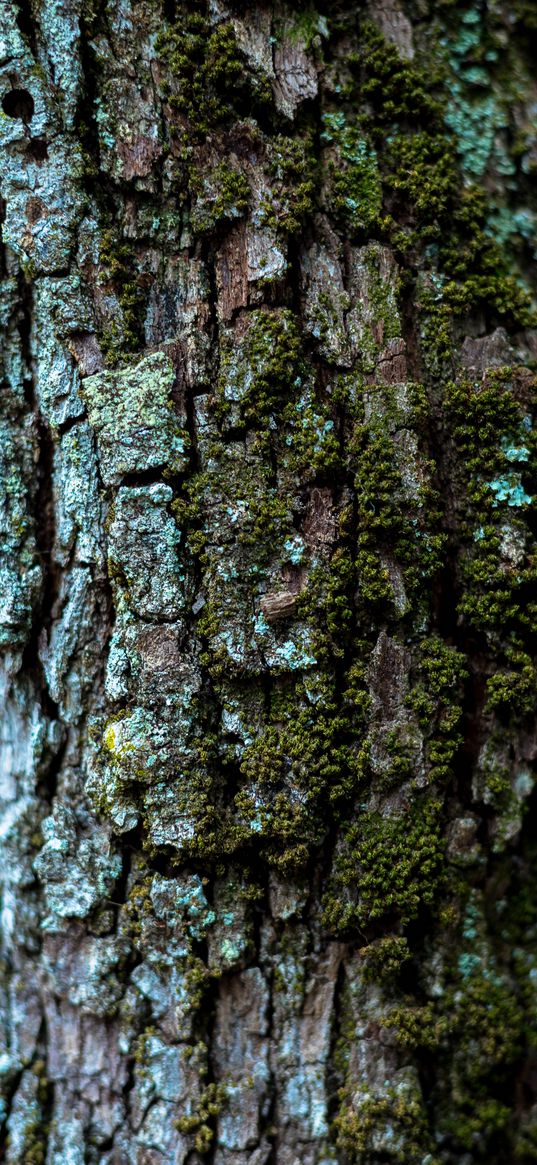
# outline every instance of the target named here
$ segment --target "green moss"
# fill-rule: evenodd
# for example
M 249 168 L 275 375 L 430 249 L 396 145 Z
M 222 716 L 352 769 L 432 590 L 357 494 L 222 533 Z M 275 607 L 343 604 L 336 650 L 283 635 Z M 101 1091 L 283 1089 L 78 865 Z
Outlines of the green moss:
M 487 1150 L 502 1151 L 508 1156 L 512 1116 L 511 1106 L 501 1099 L 501 1085 L 509 1077 L 521 1046 L 524 1023 L 523 1013 L 511 989 L 495 975 L 475 971 L 463 988 L 459 982 L 457 990 L 447 1001 L 446 1011 L 449 1016 L 451 1052 L 446 1053 L 446 1062 L 451 1055 L 457 1083 L 451 1098 L 451 1106 L 442 1123 L 456 1151 L 473 1151 L 477 1143 L 484 1160 Z
M 333 675 L 320 672 L 312 679 L 274 687 L 269 718 L 252 743 L 246 748 L 239 768 L 245 784 L 235 797 L 237 811 L 271 863 L 288 872 L 304 866 L 313 847 L 319 844 L 327 828 L 327 805 L 351 793 L 357 780 L 355 759 L 349 745 L 350 719 L 338 706 Z
M 508 983 L 500 980 L 497 975 L 476 972 L 471 975 L 468 983 L 459 994 L 454 1024 L 455 1029 L 462 1039 L 462 1049 L 466 1054 L 466 1074 L 474 1081 L 483 1075 L 488 1076 L 496 1070 L 502 1072 L 516 1059 L 520 1046 L 524 1020 L 522 1011 Z
M 266 568 L 278 547 L 283 551 L 285 541 L 292 529 L 292 516 L 289 500 L 274 486 L 270 464 L 256 459 L 247 464 L 224 453 L 223 457 L 215 458 L 211 472 L 194 475 L 187 485 L 184 497 L 173 504 L 173 511 L 192 553 L 206 570 L 209 589 L 206 602 L 199 618 L 198 629 L 203 636 L 210 637 L 219 631 L 219 602 L 225 603 L 230 579 L 236 577 L 235 558 L 226 565 L 215 562 L 212 537 L 215 504 L 222 515 L 222 521 L 233 519 L 233 540 L 241 549 L 241 577 L 257 590 L 264 579 Z
M 349 55 L 349 63 L 357 78 L 361 94 L 372 110 L 372 119 L 376 125 L 384 128 L 395 120 L 407 119 L 414 124 L 419 120 L 435 124 L 441 115 L 439 104 L 432 95 L 431 90 L 435 79 L 434 66 L 431 61 L 428 75 L 412 62 L 402 60 L 395 46 L 387 42 L 377 27 L 366 19 L 360 23 L 359 50 Z
M 213 231 L 217 224 L 238 219 L 244 215 L 248 208 L 250 193 L 249 184 L 244 174 L 234 166 L 222 161 L 207 173 L 202 174 L 191 165 L 190 170 L 190 192 L 195 201 L 191 216 L 192 229 L 197 233 Z
M 457 315 L 465 315 L 480 308 L 490 308 L 500 319 L 523 328 L 534 326 L 535 317 L 529 292 L 516 277 L 504 272 L 498 274 L 480 273 L 471 274 L 460 284 L 450 281 L 445 284 L 443 290 L 444 303 Z
M 453 1117 L 452 1122 L 446 1122 L 446 1130 L 461 1152 L 475 1150 L 476 1143 L 484 1149 L 486 1145 L 495 1152 L 503 1146 L 504 1151 L 508 1151 L 509 1140 L 506 1135 L 510 1133 L 511 1111 L 509 1106 L 492 1097 L 468 1098 L 466 1106 L 460 1108 Z
M 116 295 L 121 311 L 120 319 L 111 318 L 100 338 L 102 348 L 108 363 L 113 366 L 127 353 L 139 351 L 143 342 L 143 317 L 146 298 L 141 277 L 138 272 L 132 247 L 119 239 L 117 228 L 110 228 L 102 232 L 99 258 L 100 266 L 99 282 L 105 287 L 109 287 Z
M 366 946 L 360 948 L 359 953 L 363 961 L 365 978 L 367 982 L 389 984 L 397 977 L 402 966 L 411 957 L 407 939 L 403 936 L 389 935 L 384 935 Z
M 431 1002 L 421 1006 L 417 1005 L 412 998 L 407 998 L 403 1004 L 393 1007 L 382 1021 L 383 1027 L 394 1031 L 396 1042 L 399 1047 L 409 1049 L 425 1048 L 432 1051 L 437 1050 L 441 1040 L 447 1028 L 447 1018 L 438 1016 L 438 1008 Z
M 454 930 L 446 952 L 440 990 L 435 991 L 433 1034 L 440 1036 L 440 1050 L 435 1053 L 440 1072 L 432 1096 L 436 1125 L 441 1143 L 449 1146 L 450 1159 L 457 1160 L 466 1152 L 478 1161 L 512 1160 L 513 1110 L 516 1069 L 526 1038 L 532 1043 L 533 1031 L 520 989 L 522 980 L 517 984 L 503 960 L 502 943 L 517 946 L 517 936 L 527 932 L 529 920 L 524 908 L 517 917 L 517 906 L 524 898 L 513 885 L 502 935 L 494 925 L 494 936 L 489 928 L 491 907 L 501 915 L 505 911 L 506 899 L 487 905 L 479 891 L 466 892 L 467 901 L 456 941 Z M 459 903 L 465 895 L 462 887 Z
M 301 353 L 300 333 L 295 315 L 288 308 L 270 311 L 255 311 L 241 349 L 238 354 L 235 348 L 224 351 L 218 392 L 220 418 L 224 419 L 230 410 L 229 400 L 237 400 L 240 404 L 242 419 L 258 428 L 265 427 L 269 415 L 274 412 L 280 412 L 290 397 L 296 397 L 297 389 L 301 386 L 304 369 Z
M 213 1082 L 208 1084 L 202 1091 L 194 1112 L 187 1116 L 180 1117 L 175 1123 L 177 1128 L 182 1134 L 193 1136 L 194 1148 L 202 1156 L 208 1153 L 211 1149 L 215 1133 L 213 1122 L 225 1106 L 228 1094 L 228 1090 L 224 1084 L 217 1084 Z
M 508 635 L 511 639 L 512 658 L 520 668 L 522 690 L 526 684 L 524 660 L 520 654 L 534 615 L 534 607 L 530 592 L 535 583 L 535 560 L 525 524 L 516 515 L 532 500 L 525 485 L 531 488 L 532 476 L 531 462 L 534 439 L 530 413 L 535 397 L 534 380 L 521 370 L 504 368 L 488 372 L 480 383 L 474 384 L 462 378 L 456 383 L 448 383 L 445 390 L 445 419 L 451 434 L 457 457 L 453 485 L 458 501 L 461 590 L 459 611 L 473 628 L 484 632 L 492 643 L 497 644 Z M 495 681 L 491 685 L 491 707 L 497 703 L 501 684 Z
M 532 0 L 514 0 L 513 7 L 513 13 L 519 30 L 524 34 L 533 34 L 537 33 L 537 14 Z
M 530 656 L 524 651 L 511 648 L 506 651 L 507 662 L 511 665 L 510 670 L 498 672 L 487 680 L 486 691 L 486 712 L 495 711 L 519 720 L 534 711 L 535 693 L 537 686 L 536 666 Z
M 365 812 L 343 832 L 343 844 L 334 866 L 334 886 L 326 896 L 324 917 L 326 926 L 337 931 L 352 932 L 353 928 L 367 926 L 380 918 L 395 917 L 404 925 L 416 917 L 422 906 L 431 906 L 437 897 L 443 878 L 443 846 L 441 832 L 440 803 L 431 799 L 420 798 L 404 815 L 392 818 L 379 812 Z
M 252 103 L 263 106 L 269 101 L 270 89 L 265 78 L 255 76 L 249 71 L 246 59 L 238 46 L 233 26 L 229 21 L 213 25 L 206 14 L 206 5 L 202 3 L 196 12 L 180 7 L 174 24 L 163 29 L 157 39 L 156 48 L 162 62 L 165 76 L 164 94 L 176 119 L 176 129 L 185 128 L 194 140 L 205 137 L 211 130 L 229 121 L 233 114 L 251 111 Z
M 406 699 L 406 705 L 415 712 L 426 744 L 426 759 L 429 780 L 445 784 L 452 775 L 452 762 L 463 740 L 460 730 L 462 714 L 463 685 L 468 676 L 466 659 L 459 651 L 449 646 L 439 638 L 432 637 L 421 642 L 415 665 L 416 681 Z
M 329 181 L 329 208 L 332 214 L 343 223 L 352 234 L 372 229 L 378 222 L 382 206 L 382 187 L 376 152 L 364 136 L 359 126 L 348 124 L 342 111 L 324 114 L 322 140 L 337 150 L 337 160 L 330 160 L 328 165 Z
M 380 420 L 355 428 L 352 450 L 358 465 L 355 481 L 358 511 L 358 537 L 357 564 L 359 584 L 359 603 L 369 609 L 381 611 L 392 604 L 395 598 L 386 561 L 394 561 L 401 567 L 407 603 L 416 597 L 441 565 L 445 537 L 439 528 L 438 499 L 424 475 L 410 504 L 401 473 L 396 442 L 390 432 L 389 412 L 382 410 Z M 407 418 L 407 424 L 412 425 L 412 418 Z
M 298 233 L 315 209 L 316 169 L 314 146 L 312 135 L 307 133 L 303 138 L 292 138 L 279 134 L 271 138 L 268 171 L 270 182 L 270 193 L 263 198 L 261 206 L 261 221 L 275 230 L 277 234 L 284 237 Z
M 276 19 L 274 27 L 276 40 L 280 41 L 284 38 L 292 44 L 297 42 L 303 45 L 308 51 L 317 44 L 320 36 L 329 38 L 329 27 L 325 17 L 318 12 L 317 8 L 311 7 L 307 2 L 292 11 L 286 10 L 285 15 L 285 20 L 281 23 Z
M 517 389 L 518 379 L 517 370 L 505 368 L 488 371 L 486 376 L 478 386 L 465 377 L 447 384 L 445 390 L 445 403 L 450 427 L 457 450 L 463 459 L 468 474 L 473 475 L 479 480 L 478 475 L 492 476 L 508 464 L 500 443 L 503 435 L 519 433 L 523 415 Z M 476 500 L 481 501 L 479 493 Z
M 439 1165 L 439 1159 L 430 1151 L 432 1147 L 426 1115 L 418 1090 L 404 1079 L 398 1084 L 386 1087 L 377 1095 L 362 1084 L 353 1088 L 352 1102 L 349 1098 L 349 1090 L 343 1089 L 340 1094 L 341 1108 L 334 1122 L 337 1147 L 345 1156 L 350 1165 L 367 1165 L 375 1159 L 388 1159 L 396 1165 L 415 1165 L 426 1161 L 428 1165 Z M 388 1151 L 379 1158 L 379 1149 Z
M 141 865 L 136 882 L 130 887 L 125 907 L 125 925 L 127 933 L 137 945 L 142 935 L 143 920 L 152 917 L 153 911 L 153 906 L 150 894 L 152 881 L 152 876 L 145 865 Z
M 495 240 L 494 207 L 481 188 L 469 185 L 461 170 L 461 143 L 447 122 L 453 119 L 448 94 L 454 79 L 440 46 L 432 59 L 429 54 L 426 69 L 416 62 L 402 61 L 396 51 L 368 21 L 360 25 L 359 50 L 349 56 L 350 80 L 342 95 L 361 106 L 360 132 L 371 157 L 378 146 L 382 192 L 371 174 L 374 212 L 368 221 L 398 250 L 400 259 L 411 272 L 420 268 L 425 246 L 426 262 L 439 277 L 434 292 L 420 292 L 427 346 L 444 359 L 452 349 L 452 320 L 481 310 L 517 328 L 529 326 L 535 317 L 529 289 L 513 269 L 512 257 Z M 329 114 L 330 124 L 341 134 L 349 133 L 344 109 Z M 345 197 L 344 185 L 348 180 L 344 167 L 335 175 Z M 465 121 L 468 128 L 472 115 L 471 109 Z M 481 147 L 478 139 L 474 153 Z

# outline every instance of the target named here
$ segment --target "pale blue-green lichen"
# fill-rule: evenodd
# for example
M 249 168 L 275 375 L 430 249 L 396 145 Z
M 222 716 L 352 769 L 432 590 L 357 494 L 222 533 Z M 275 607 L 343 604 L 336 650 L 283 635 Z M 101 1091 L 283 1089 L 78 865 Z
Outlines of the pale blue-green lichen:
M 105 895 L 109 894 L 121 870 L 122 862 L 120 855 L 114 853 L 107 830 L 103 827 L 88 836 L 79 828 L 73 811 L 57 803 L 51 815 L 42 822 L 44 844 L 35 862 L 35 870 L 43 885 L 46 905 L 48 912 L 42 923 L 42 929 L 49 932 L 61 932 L 65 919 L 74 918 L 81 919 L 86 918 Z
M 494 500 L 493 505 L 496 506 L 502 502 L 507 502 L 508 506 L 513 507 L 519 507 L 531 504 L 532 500 L 532 496 L 527 493 L 522 484 L 519 475 L 513 473 L 486 483 L 494 495 Z M 505 453 L 509 460 L 513 460 L 516 458 L 510 457 L 508 453 Z M 524 460 L 525 458 L 517 457 L 516 460 Z
M 170 486 L 158 483 L 149 486 L 121 487 L 116 494 L 109 518 L 109 549 L 108 562 L 120 609 L 124 605 L 140 617 L 152 620 L 174 620 L 181 616 L 187 608 L 188 586 L 186 571 L 181 559 L 181 534 L 167 508 L 173 500 L 173 492 Z M 155 562 L 159 562 L 159 572 L 155 574 Z
M 87 404 L 90 424 L 97 434 L 100 467 L 103 483 L 107 486 L 118 484 L 125 475 L 140 472 L 167 470 L 175 474 L 186 468 L 188 439 L 184 427 L 184 416 L 178 415 L 171 396 L 176 377 L 171 359 L 164 352 L 157 352 L 145 357 L 132 365 L 86 378 L 81 389 L 83 398 Z

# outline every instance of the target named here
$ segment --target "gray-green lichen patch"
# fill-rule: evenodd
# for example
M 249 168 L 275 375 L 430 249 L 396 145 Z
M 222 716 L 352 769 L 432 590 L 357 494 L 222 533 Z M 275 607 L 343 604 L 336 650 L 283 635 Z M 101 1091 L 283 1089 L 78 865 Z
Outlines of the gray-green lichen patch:
M 8 1165 L 18 1165 L 19 1162 L 36 1160 L 35 1153 L 39 1152 L 47 1095 L 46 1063 L 36 1059 L 31 1066 L 23 1071 L 15 1091 L 6 1123 L 8 1137 L 5 1159 Z
M 16 652 L 25 645 L 30 631 L 33 615 L 42 591 L 42 570 L 37 551 L 34 515 L 35 481 L 35 462 L 38 448 L 35 421 L 25 403 L 23 381 L 26 369 L 16 324 L 18 316 L 16 280 L 6 278 L 0 283 L 0 325 L 4 339 L 0 356 L 0 374 L 2 381 L 0 404 L 0 649 Z
M 76 181 L 81 161 L 80 147 L 76 138 L 65 133 L 55 102 L 50 96 L 43 70 L 36 67 L 23 39 L 13 30 L 14 59 L 3 61 L 0 70 L 0 91 L 4 94 L 15 87 L 12 80 L 16 78 L 31 111 L 31 135 L 22 116 L 10 116 L 0 112 L 0 139 L 3 149 L 3 169 L 2 180 L 5 202 L 4 242 L 11 253 L 16 256 L 22 269 L 30 276 L 37 274 L 52 274 L 68 267 L 74 249 L 76 225 L 80 210 L 80 197 Z M 46 142 L 46 167 L 42 164 L 44 159 L 27 146 L 32 135 L 40 142 Z M 7 22 L 9 6 L 5 6 L 4 11 Z
M 68 722 L 72 722 L 83 713 L 84 698 L 91 683 L 87 674 L 91 659 L 98 647 L 92 632 L 94 620 L 98 614 L 98 606 L 91 569 L 85 566 L 73 566 L 67 584 L 63 579 L 58 597 L 57 614 L 49 633 L 42 636 L 39 653 L 51 697 L 60 705 L 62 716 Z
M 189 749 L 185 757 L 180 736 L 172 724 L 164 722 L 157 712 L 135 706 L 108 722 L 103 734 L 103 744 L 109 759 L 109 765 L 117 780 L 123 783 L 137 781 L 150 784 L 153 776 L 158 779 L 172 774 L 182 758 L 188 761 L 191 755 Z
M 166 879 L 156 875 L 152 882 L 150 894 L 155 916 L 171 928 L 184 928 L 191 939 L 199 940 L 206 936 L 206 931 L 215 921 L 215 914 L 208 904 L 200 876 L 192 874 L 173 879 Z
M 323 246 L 318 242 L 312 243 L 303 256 L 301 270 L 304 285 L 306 326 L 318 345 L 321 355 L 330 362 L 342 367 L 352 367 L 353 362 L 350 341 L 345 325 L 345 316 L 350 306 L 350 298 L 344 287 L 338 250 L 338 240 L 333 236 L 327 240 L 329 245 Z
M 95 103 L 95 120 L 99 138 L 100 166 L 115 182 L 135 183 L 140 190 L 154 190 L 156 186 L 155 168 L 163 152 L 162 128 L 155 116 L 155 99 L 153 70 L 155 66 L 155 40 L 162 23 L 161 13 L 154 4 L 145 4 L 138 10 L 119 8 L 111 13 L 106 37 L 100 32 L 92 39 L 92 50 L 100 78 L 99 90 Z M 125 68 L 129 77 L 126 81 Z
M 73 554 L 80 565 L 101 566 L 103 560 L 102 537 L 102 505 L 98 489 L 98 478 L 93 434 L 87 422 L 81 422 L 63 434 L 61 440 L 55 448 L 53 488 L 57 502 L 57 519 L 55 557 L 65 567 Z
M 343 220 L 352 234 L 374 227 L 378 221 L 382 207 L 382 185 L 376 151 L 364 137 L 360 127 L 347 122 L 342 111 L 335 113 L 324 113 L 323 118 L 323 131 L 321 137 L 326 146 L 328 180 L 324 203 L 336 217 Z
M 109 518 L 108 534 L 109 552 L 108 558 L 109 570 L 120 605 L 125 605 L 139 617 L 150 620 L 175 620 L 184 614 L 187 605 L 188 587 L 186 572 L 180 557 L 181 534 L 167 509 L 174 496 L 170 486 L 158 483 L 150 486 L 121 487 L 116 494 Z
M 33 309 L 34 325 L 31 341 L 31 353 L 35 372 L 36 396 L 42 414 L 46 421 L 54 430 L 69 420 L 82 416 L 84 408 L 80 395 L 80 373 L 74 358 L 67 346 L 73 334 L 91 327 L 91 313 L 87 302 L 81 293 L 79 277 L 70 278 L 44 277 L 36 281 L 33 293 Z
M 142 818 L 154 845 L 169 845 L 182 849 L 195 839 L 199 820 L 207 809 L 200 782 L 203 744 L 199 737 L 201 675 L 195 659 L 180 652 L 182 629 L 178 624 L 138 624 L 121 616 L 112 642 L 108 664 L 107 688 L 113 699 L 124 701 L 131 687 L 139 703 L 125 708 L 100 726 L 87 789 L 96 803 L 112 820 L 117 830 L 131 829 Z
M 44 844 L 35 861 L 35 870 L 43 886 L 46 905 L 49 912 L 42 924 L 44 930 L 54 932 L 61 931 L 65 919 L 73 918 L 84 919 L 110 893 L 122 867 L 121 855 L 113 853 L 108 833 L 106 828 L 93 829 L 91 835 L 79 832 L 74 811 L 59 803 L 54 806 L 52 814 L 42 822 Z
M 244 965 L 253 948 L 254 937 L 252 912 L 248 902 L 248 879 L 238 866 L 236 870 L 231 869 L 229 875 L 216 881 L 213 894 L 214 917 L 210 931 L 207 936 L 208 946 L 208 967 L 214 971 L 220 973 Z
M 125 612 L 118 620 L 109 647 L 106 677 L 106 692 L 111 701 L 123 700 L 130 695 L 145 706 L 153 706 L 166 701 L 171 708 L 187 707 L 201 685 L 201 672 L 194 653 L 185 648 L 183 639 L 184 627 L 181 621 L 159 624 L 141 623 Z
M 350 275 L 350 295 L 351 303 L 347 318 L 347 327 L 354 352 L 361 354 L 364 373 L 372 372 L 378 361 L 389 359 L 389 342 L 401 339 L 401 324 L 398 305 L 398 290 L 399 272 L 392 251 L 373 242 L 365 247 L 356 249 L 352 255 Z M 397 379 L 407 379 L 404 375 Z
M 232 992 L 222 990 L 217 1003 L 216 1022 L 216 1054 L 219 1073 L 225 1080 L 225 1098 L 218 1115 L 217 1160 L 224 1161 L 230 1154 L 239 1158 L 248 1152 L 249 1144 L 260 1139 L 263 1118 L 267 1105 L 270 1078 L 269 1057 L 269 994 L 266 980 L 259 967 L 253 966 L 234 977 Z M 237 1014 L 244 1016 L 245 1022 L 239 1028 L 235 1021 Z
M 62 943 L 58 936 L 62 931 L 47 929 L 45 940 L 45 955 L 44 962 L 48 973 L 58 992 L 65 991 L 67 1002 L 86 1016 L 112 1017 L 123 994 L 121 970 L 130 953 L 131 947 L 128 941 L 115 935 L 97 936 L 90 934 L 80 936 L 78 942 L 71 942 L 62 948 Z M 68 922 L 64 920 L 63 927 L 67 930 Z
M 398 302 L 399 271 L 391 251 L 375 243 L 360 247 L 350 247 L 348 253 L 348 276 L 345 287 L 341 271 L 340 243 L 327 224 L 323 224 L 324 245 L 316 241 L 305 252 L 301 269 L 305 295 L 306 326 L 324 359 L 338 367 L 358 369 L 370 381 L 373 377 L 381 382 L 402 381 L 407 379 Z
M 171 396 L 176 376 L 171 358 L 162 352 L 154 352 L 131 366 L 123 366 L 116 371 L 104 372 L 85 378 L 81 391 L 88 408 L 89 421 L 96 433 L 102 479 L 105 486 L 117 485 L 126 475 L 166 469 L 175 474 L 186 468 L 188 439 L 184 429 L 184 413 L 179 412 Z

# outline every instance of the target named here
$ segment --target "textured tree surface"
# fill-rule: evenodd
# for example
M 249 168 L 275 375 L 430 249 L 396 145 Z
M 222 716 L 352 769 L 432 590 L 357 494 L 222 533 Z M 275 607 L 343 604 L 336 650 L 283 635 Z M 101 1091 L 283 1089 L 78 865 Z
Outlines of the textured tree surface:
M 537 817 L 536 766 L 537 472 L 535 429 L 537 334 L 534 298 L 537 10 L 532 0 L 428 0 L 270 4 L 214 0 L 0 0 L 2 383 L 0 402 L 0 643 L 2 652 L 0 1160 L 12 1165 L 522 1165 L 537 1161 Z

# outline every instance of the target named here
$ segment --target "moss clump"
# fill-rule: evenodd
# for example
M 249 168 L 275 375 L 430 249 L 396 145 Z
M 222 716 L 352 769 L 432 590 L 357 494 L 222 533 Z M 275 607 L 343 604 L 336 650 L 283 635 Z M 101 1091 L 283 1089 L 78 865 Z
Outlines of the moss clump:
M 459 176 L 454 152 L 446 138 L 446 133 L 422 131 L 411 134 L 396 133 L 388 138 L 387 149 L 383 159 L 385 165 L 384 184 L 392 215 L 399 208 L 403 215 L 410 210 L 412 224 L 421 239 L 436 239 L 442 237 L 442 221 L 452 212 L 454 197 L 458 192 Z
M 463 553 L 461 568 L 463 592 L 458 609 L 472 628 L 484 632 L 491 644 L 498 644 L 502 637 L 522 631 L 535 612 L 535 604 L 530 600 L 531 610 L 523 604 L 527 584 L 534 585 L 537 576 L 534 563 L 517 573 L 508 569 L 503 569 L 500 554 L 501 542 L 498 532 L 486 527 L 479 527 L 478 532 L 484 531 L 483 537 L 478 538 L 475 545 L 469 544 Z
M 435 123 L 442 113 L 439 104 L 432 94 L 432 83 L 435 79 L 434 74 L 430 68 L 428 75 L 415 64 L 401 59 L 395 46 L 387 42 L 377 27 L 366 19 L 360 23 L 359 50 L 349 55 L 349 63 L 358 81 L 361 96 L 371 110 L 371 122 L 384 129 L 394 121 L 407 121 L 412 125 L 421 120 L 428 124 Z
M 403 815 L 391 818 L 379 812 L 365 812 L 343 832 L 343 844 L 334 864 L 334 888 L 326 895 L 324 916 L 326 925 L 337 931 L 350 932 L 356 927 L 366 927 L 382 918 L 393 917 L 405 925 L 417 916 L 423 906 L 429 907 L 434 903 L 442 883 L 444 862 L 441 829 L 441 807 L 438 801 L 422 798 Z
M 417 596 L 441 565 L 445 537 L 439 528 L 438 499 L 423 473 L 410 502 L 402 475 L 395 436 L 390 435 L 389 416 L 384 415 L 378 420 L 355 428 L 352 445 L 352 452 L 358 466 L 355 479 L 358 511 L 358 538 L 357 563 L 360 605 L 377 612 L 390 607 L 395 598 L 386 562 L 394 560 L 401 569 L 405 592 L 405 605 Z M 411 425 L 412 421 L 409 417 L 406 424 Z
M 384 935 L 366 946 L 361 948 L 359 952 L 364 964 L 364 975 L 367 982 L 379 983 L 380 982 L 389 983 L 397 977 L 402 966 L 410 957 L 410 951 L 407 939 L 403 936 L 391 935 Z
M 331 412 L 327 406 L 316 399 L 308 386 L 296 401 L 289 403 L 282 412 L 282 424 L 285 428 L 285 441 L 281 456 L 282 465 L 292 474 L 300 475 L 303 481 L 324 475 L 331 475 L 342 469 L 343 460 L 340 445 Z
M 398 1084 L 385 1088 L 381 1094 L 376 1095 L 362 1084 L 355 1088 L 350 1102 L 348 1087 L 340 1092 L 341 1108 L 334 1122 L 337 1148 L 344 1153 L 349 1165 L 367 1165 L 374 1160 L 388 1160 L 396 1165 L 408 1165 L 426 1161 L 428 1165 L 439 1165 L 439 1159 L 430 1152 L 432 1148 L 426 1115 L 417 1086 L 414 1082 L 403 1078 Z
M 165 28 L 158 36 L 156 46 L 167 79 L 164 88 L 164 93 L 170 108 L 178 119 L 177 129 L 182 126 L 196 139 L 204 138 L 209 132 L 228 122 L 233 115 L 242 112 L 251 113 L 252 103 L 263 105 L 269 100 L 270 90 L 266 80 L 249 72 L 246 60 L 238 45 L 232 24 L 228 22 L 212 25 L 202 3 L 202 11 L 193 12 L 180 7 L 174 24 Z
M 396 1042 L 399 1047 L 409 1049 L 425 1048 L 429 1050 L 437 1049 L 447 1026 L 447 1018 L 439 1016 L 437 1007 L 431 1002 L 419 1006 L 410 996 L 403 1004 L 394 1006 L 382 1021 L 383 1027 L 394 1031 Z
M 459 162 L 456 137 L 446 122 L 444 100 L 450 80 L 446 65 L 441 65 L 432 76 L 428 59 L 427 73 L 418 63 L 401 60 L 397 52 L 367 20 L 360 25 L 359 49 L 348 58 L 351 78 L 342 97 L 361 102 L 360 132 L 371 156 L 378 146 L 382 195 L 374 194 L 375 214 L 369 220 L 396 249 L 404 266 L 414 274 L 425 262 L 435 274 L 435 291 L 420 291 L 427 345 L 442 360 L 452 351 L 452 319 L 480 311 L 522 328 L 535 321 L 531 295 L 512 269 L 512 257 L 495 240 L 491 226 L 493 209 L 482 190 L 465 182 Z M 330 124 L 344 132 L 346 121 L 343 109 L 329 115 Z M 336 181 L 346 184 L 345 174 Z
M 309 572 L 308 584 L 299 601 L 299 612 L 316 620 L 318 633 L 315 638 L 315 650 L 320 661 L 343 655 L 346 648 L 350 647 L 354 620 L 353 597 L 355 593 L 357 576 L 356 567 L 349 549 L 344 543 L 340 543 L 327 564 L 316 566 Z M 357 659 L 353 680 L 357 680 L 360 664 Z
M 522 676 L 526 668 L 521 654 L 537 609 L 531 594 L 537 577 L 533 540 L 521 517 L 531 502 L 534 483 L 532 460 L 535 439 L 530 412 L 534 407 L 535 379 L 520 370 L 505 368 L 489 372 L 478 385 L 464 379 L 448 383 L 445 390 L 444 417 L 455 448 L 456 459 L 453 486 L 457 498 L 460 554 L 459 565 L 461 592 L 459 611 L 469 626 L 484 633 L 496 650 L 501 642 L 503 655 L 507 636 L 512 661 Z M 494 705 L 501 688 L 493 683 L 490 691 Z
M 191 214 L 192 229 L 197 233 L 213 231 L 217 224 L 241 218 L 247 212 L 250 194 L 249 184 L 244 174 L 234 166 L 222 160 L 207 174 L 202 174 L 191 165 L 189 185 L 194 204 Z
M 532 0 L 514 0 L 513 7 L 513 14 L 515 19 L 517 31 L 523 35 L 525 39 L 529 37 L 530 43 L 534 43 L 537 35 L 537 12 Z
M 469 1095 L 466 1104 L 461 1106 L 453 1116 L 451 1121 L 446 1121 L 446 1130 L 452 1143 L 456 1144 L 458 1152 L 475 1150 L 478 1144 L 480 1155 L 488 1149 L 495 1152 L 509 1152 L 509 1137 L 512 1115 L 510 1107 L 494 1097 L 488 1096 L 473 1097 Z
M 131 887 L 125 906 L 125 918 L 124 925 L 128 935 L 137 946 L 140 942 L 144 921 L 153 916 L 153 905 L 151 897 L 152 876 L 145 865 L 140 864 L 137 879 Z
M 478 272 L 469 274 L 460 285 L 451 280 L 445 284 L 443 290 L 444 304 L 457 315 L 463 316 L 479 309 L 487 308 L 501 319 L 522 328 L 534 326 L 535 317 L 530 294 L 516 277 L 500 269 L 500 273 Z
M 221 1112 L 226 1103 L 228 1092 L 225 1085 L 212 1082 L 204 1088 L 194 1113 L 181 1117 L 175 1122 L 177 1130 L 184 1134 L 193 1136 L 195 1150 L 202 1155 L 208 1153 L 211 1148 L 215 1133 L 212 1123 Z
M 337 150 L 337 160 L 330 160 L 328 165 L 329 181 L 329 209 L 352 234 L 369 230 L 378 223 L 382 205 L 382 186 L 376 152 L 364 136 L 359 126 L 348 124 L 342 111 L 323 115 L 322 140 Z
M 485 708 L 487 712 L 495 711 L 512 719 L 519 720 L 533 712 L 535 705 L 535 692 L 537 688 L 537 678 L 535 664 L 527 652 L 513 647 L 506 650 L 506 659 L 510 666 L 509 670 L 498 672 L 487 680 Z
M 426 743 L 426 756 L 429 780 L 444 784 L 452 775 L 452 761 L 463 740 L 460 730 L 462 711 L 463 685 L 468 676 L 466 660 L 462 654 L 436 636 L 421 642 L 419 649 L 419 660 L 416 664 L 416 682 L 406 699 L 406 704 L 417 714 L 418 722 Z
M 296 397 L 297 389 L 301 387 L 304 367 L 301 355 L 301 339 L 297 321 L 290 309 L 280 309 L 275 311 L 256 311 L 252 316 L 252 321 L 239 355 L 235 350 L 224 355 L 218 392 L 220 416 L 223 420 L 230 409 L 226 401 L 238 399 L 243 420 L 257 428 L 266 426 L 268 416 L 281 410 L 290 397 Z
M 506 368 L 488 371 L 486 376 L 478 385 L 466 378 L 448 382 L 444 390 L 446 417 L 458 453 L 465 467 L 467 477 L 471 477 L 472 499 L 480 505 L 483 498 L 479 486 L 484 476 L 493 476 L 501 470 L 509 467 L 509 462 L 501 444 L 502 437 L 519 435 L 525 412 L 523 402 L 528 390 L 534 393 L 534 383 L 528 381 L 524 374 L 519 378 L 517 370 Z
M 235 798 L 236 808 L 250 835 L 254 835 L 270 863 L 288 872 L 303 866 L 307 861 L 312 848 L 320 842 L 327 828 L 327 808 L 352 792 L 356 781 L 356 765 L 351 745 L 350 716 L 338 707 L 333 674 L 320 672 L 312 679 L 290 684 L 283 681 L 275 687 L 267 720 L 253 742 L 246 747 L 239 768 L 245 784 Z
M 285 237 L 294 234 L 303 228 L 304 223 L 313 212 L 315 207 L 316 168 L 314 160 L 314 145 L 312 136 L 308 134 L 302 139 L 293 138 L 279 134 L 271 138 L 268 171 L 270 179 L 270 194 L 263 199 L 261 209 L 261 221 L 274 229 L 278 235 Z
M 131 247 L 117 238 L 117 230 L 109 229 L 102 232 L 99 258 L 100 264 L 99 282 L 105 287 L 109 287 L 115 294 L 121 310 L 121 318 L 108 323 L 100 338 L 101 346 L 109 364 L 114 366 L 127 352 L 135 352 L 141 349 L 144 337 L 143 324 L 146 295 L 142 278 L 137 270 L 135 258 Z
M 496 1153 L 501 1145 L 508 1160 L 512 1117 L 512 1108 L 506 1101 L 504 1088 L 522 1047 L 524 1027 L 524 1014 L 510 986 L 495 973 L 477 966 L 465 983 L 460 980 L 446 1002 L 446 1012 L 449 1017 L 449 1036 L 445 1059 L 446 1064 L 450 1062 L 453 1085 L 450 1110 L 442 1122 L 444 1135 L 448 1135 L 455 1151 L 473 1151 L 477 1144 L 482 1157 L 493 1148 Z M 460 966 L 465 967 L 464 955 Z

